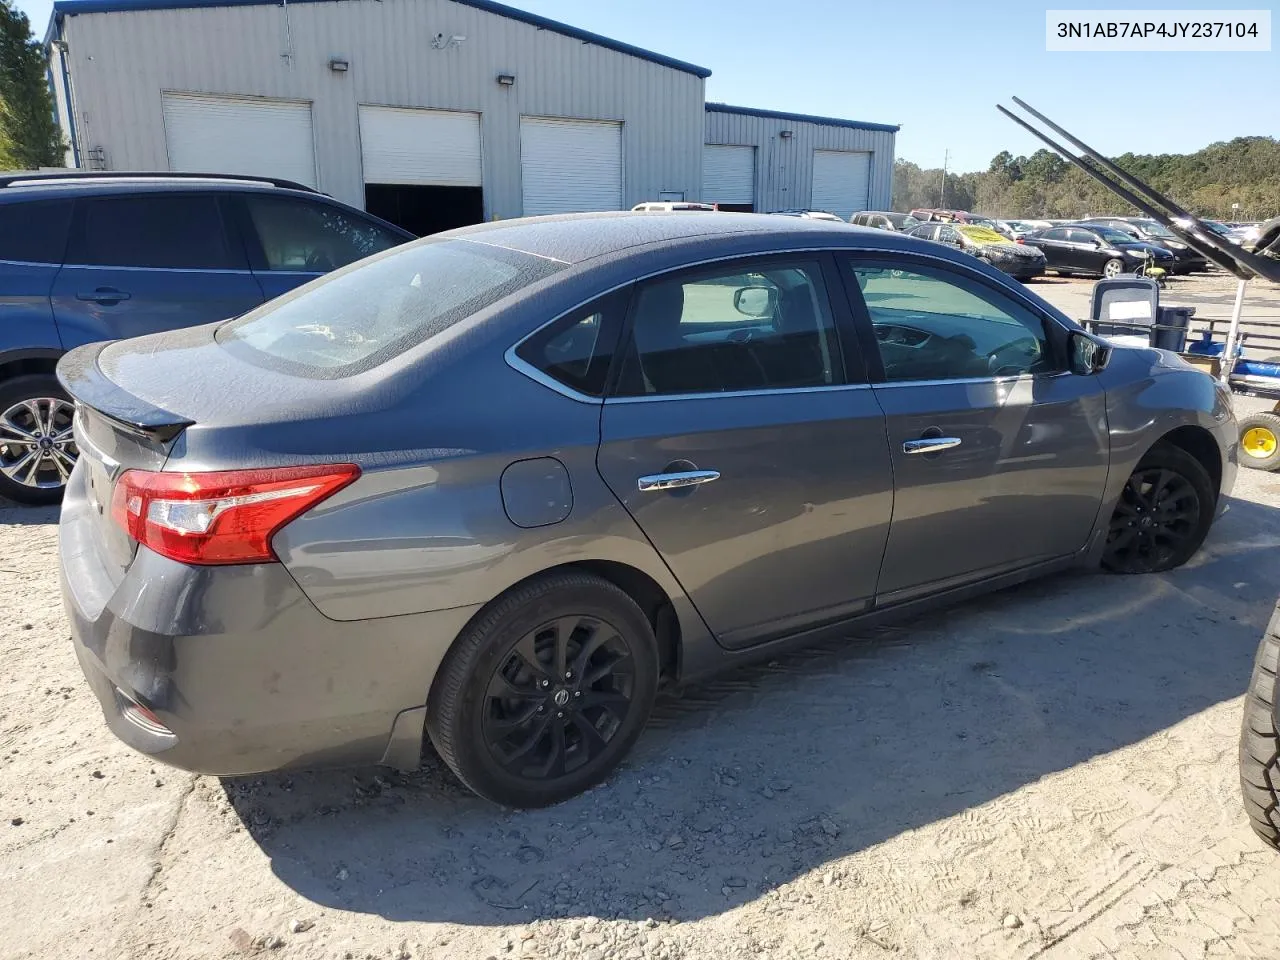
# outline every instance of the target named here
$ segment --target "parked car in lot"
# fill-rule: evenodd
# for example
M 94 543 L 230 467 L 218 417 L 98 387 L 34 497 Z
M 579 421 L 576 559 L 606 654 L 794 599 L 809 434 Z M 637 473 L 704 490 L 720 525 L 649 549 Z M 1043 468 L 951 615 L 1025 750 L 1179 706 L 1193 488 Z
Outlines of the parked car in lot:
M 908 235 L 953 246 L 1018 279 L 1031 279 L 1044 273 L 1046 262 L 1044 255 L 1036 248 L 1016 244 L 994 230 L 973 223 L 922 223 L 907 231 Z
M 297 184 L 254 178 L 60 172 L 0 175 L 0 428 L 0 496 L 27 503 L 57 502 L 79 450 L 71 430 L 72 404 L 54 376 L 55 363 L 65 351 L 87 342 L 124 338 L 233 317 L 326 272 L 412 238 L 408 232 Z
M 1081 221 L 1086 225 L 1104 226 L 1130 235 L 1133 239 L 1167 249 L 1173 256 L 1172 273 L 1181 275 L 1208 269 L 1208 261 L 1203 255 L 1178 239 L 1172 231 L 1154 219 L 1107 217 Z
M 921 222 L 909 214 L 885 211 L 863 211 L 852 215 L 850 222 L 856 225 L 895 231 L 905 231 Z
M 775 211 L 776 215 L 798 217 L 808 219 L 820 220 L 832 222 L 845 223 L 845 221 L 840 217 L 827 211 L 804 209 L 789 209 L 787 210 Z
M 1059 226 L 1025 235 L 1020 242 L 1024 245 L 1036 247 L 1044 253 L 1048 268 L 1062 275 L 1081 274 L 1111 277 L 1133 272 L 1147 261 L 1165 270 L 1172 270 L 1175 255 L 1163 247 L 1137 240 L 1128 233 L 1101 225 L 1082 223 L 1074 226 Z
M 717 210 L 714 204 L 691 201 L 648 201 L 637 204 L 631 208 L 633 212 L 674 212 L 697 211 L 705 212 Z
M 1128 574 L 1170 570 L 1195 554 L 1234 479 L 1236 430 L 1228 393 L 1205 374 L 1151 349 L 1113 349 L 1007 277 L 939 244 L 811 220 L 722 213 L 662 217 L 619 212 L 481 224 L 386 251 L 228 321 L 72 351 L 58 373 L 76 402 L 81 453 L 65 495 L 59 533 L 63 594 L 78 657 L 112 730 L 133 747 L 180 767 L 227 775 L 347 761 L 416 766 L 425 732 L 444 759 L 475 792 L 512 807 L 553 803 L 603 780 L 641 734 L 660 680 L 687 681 L 815 637 L 1083 564 Z

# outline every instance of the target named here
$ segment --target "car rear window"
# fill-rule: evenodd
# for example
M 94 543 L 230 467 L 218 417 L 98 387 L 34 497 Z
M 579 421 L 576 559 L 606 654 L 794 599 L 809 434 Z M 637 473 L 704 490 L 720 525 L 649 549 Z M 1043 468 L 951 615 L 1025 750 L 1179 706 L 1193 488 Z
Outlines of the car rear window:
M 321 378 L 349 376 L 383 363 L 510 295 L 566 267 L 564 263 L 498 247 L 454 239 L 423 241 L 394 249 L 323 277 L 218 328 L 217 340 L 252 361 L 300 375 Z
M 34 263 L 60 264 L 63 258 L 72 206 L 70 201 L 0 203 L 0 260 Z

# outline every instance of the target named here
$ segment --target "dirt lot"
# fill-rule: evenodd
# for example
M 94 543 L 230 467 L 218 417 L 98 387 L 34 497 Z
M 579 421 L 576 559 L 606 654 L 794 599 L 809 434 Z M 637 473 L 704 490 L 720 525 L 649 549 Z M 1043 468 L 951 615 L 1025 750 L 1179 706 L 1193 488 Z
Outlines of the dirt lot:
M 1237 800 L 1236 747 L 1241 692 L 1280 581 L 1280 476 L 1243 471 L 1230 510 L 1193 564 L 1170 575 L 1123 579 L 1083 574 L 1031 584 L 879 634 L 815 649 L 664 700 L 632 759 L 609 784 L 549 811 L 506 814 L 464 792 L 436 763 L 411 779 L 374 769 L 222 781 L 180 773 L 131 753 L 108 734 L 74 661 L 56 591 L 54 511 L 0 507 L 0 957 L 279 958 L 689 957 L 1016 958 L 1278 956 L 1280 940 L 1280 859 L 1252 838 Z M 1036 289 L 1070 309 L 1088 284 L 1049 280 Z

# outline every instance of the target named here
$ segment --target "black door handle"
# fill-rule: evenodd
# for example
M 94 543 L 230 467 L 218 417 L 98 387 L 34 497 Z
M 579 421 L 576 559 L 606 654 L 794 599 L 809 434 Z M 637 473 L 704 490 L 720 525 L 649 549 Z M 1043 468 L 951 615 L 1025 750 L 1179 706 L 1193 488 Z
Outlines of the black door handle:
M 89 293 L 77 293 L 76 298 L 81 301 L 91 302 L 103 305 L 114 305 L 131 298 L 129 293 L 108 287 L 100 287 Z

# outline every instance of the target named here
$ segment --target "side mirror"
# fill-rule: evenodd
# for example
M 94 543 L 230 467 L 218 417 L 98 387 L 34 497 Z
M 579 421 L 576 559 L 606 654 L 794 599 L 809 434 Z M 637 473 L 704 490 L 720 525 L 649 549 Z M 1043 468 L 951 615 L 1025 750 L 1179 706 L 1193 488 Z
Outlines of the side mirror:
M 777 292 L 775 288 L 769 286 L 757 285 L 742 287 L 736 290 L 734 296 L 734 307 L 739 313 L 752 319 L 761 319 L 770 318 L 774 315 L 777 302 Z
M 1095 374 L 1106 368 L 1113 350 L 1111 346 L 1082 331 L 1073 331 L 1069 336 L 1069 350 L 1071 371 L 1076 374 L 1086 376 Z

